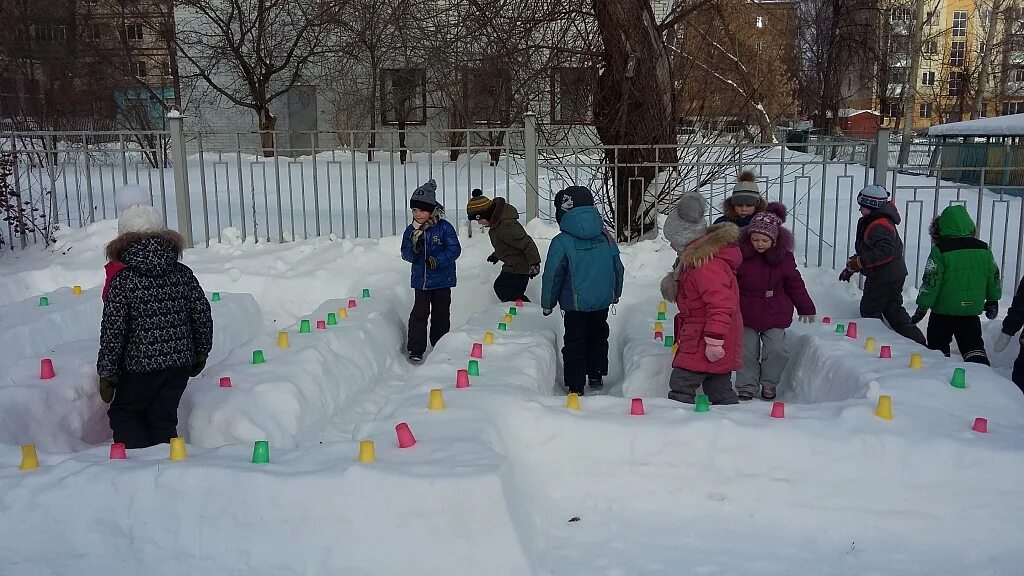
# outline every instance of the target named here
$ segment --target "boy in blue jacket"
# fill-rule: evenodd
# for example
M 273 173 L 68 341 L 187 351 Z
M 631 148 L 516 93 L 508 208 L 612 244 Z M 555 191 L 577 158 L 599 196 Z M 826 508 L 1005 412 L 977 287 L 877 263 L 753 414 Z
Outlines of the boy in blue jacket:
M 561 231 L 550 243 L 544 270 L 541 305 L 545 316 L 550 315 L 556 303 L 563 309 L 565 331 L 562 351 L 564 382 L 570 393 L 583 394 L 587 382 L 593 390 L 601 389 L 608 368 L 609 328 L 607 320 L 609 307 L 621 298 L 624 276 L 624 270 L 615 240 L 604 227 L 590 190 L 584 187 L 572 186 L 557 193 L 555 197 L 556 217 Z
M 411 286 L 415 291 L 415 303 L 409 318 L 408 345 L 409 361 L 415 364 L 422 363 L 428 340 L 428 317 L 430 322 L 429 340 L 432 347 L 450 330 L 451 289 L 456 286 L 456 261 L 462 252 L 455 228 L 444 217 L 444 208 L 436 201 L 436 182 L 432 179 L 416 189 L 410 200 L 413 221 L 404 232 L 401 249 L 403 259 L 411 264 Z

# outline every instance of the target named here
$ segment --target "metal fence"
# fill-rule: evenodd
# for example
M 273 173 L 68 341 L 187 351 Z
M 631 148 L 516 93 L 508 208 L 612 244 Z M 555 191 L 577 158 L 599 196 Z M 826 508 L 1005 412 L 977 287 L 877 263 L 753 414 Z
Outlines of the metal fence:
M 187 133 L 182 118 L 169 118 L 167 132 L 45 132 L 0 134 L 0 153 L 13 156 L 13 192 L 30 208 L 28 225 L 15 226 L 8 217 L 5 239 L 12 247 L 45 241 L 56 225 L 78 227 L 117 216 L 115 193 L 127 184 L 144 186 L 169 225 L 182 231 L 191 242 L 280 242 L 326 235 L 341 237 L 378 237 L 400 234 L 408 221 L 408 194 L 431 177 L 451 220 L 462 221 L 467 200 L 473 188 L 505 198 L 527 218 L 553 218 L 552 196 L 567 185 L 589 186 L 619 237 L 653 237 L 659 219 L 683 190 L 699 190 L 709 201 L 709 222 L 718 216 L 740 170 L 752 168 L 767 199 L 786 203 L 800 261 L 806 266 L 839 268 L 851 253 L 858 212 L 856 192 L 867 183 L 886 184 L 905 219 L 901 226 L 912 276 L 919 280 L 931 244 L 927 225 L 949 203 L 967 204 L 978 225 L 978 236 L 990 243 L 1007 278 L 1021 278 L 1024 253 L 1020 231 L 1024 216 L 1019 187 L 992 184 L 985 167 L 953 167 L 942 160 L 942 148 L 936 143 L 919 143 L 907 165 L 895 165 L 898 146 L 883 129 L 875 141 L 819 140 L 796 144 L 748 144 L 682 141 L 676 146 L 642 147 L 548 142 L 529 114 L 521 127 L 497 129 L 316 132 L 269 138 L 255 133 Z

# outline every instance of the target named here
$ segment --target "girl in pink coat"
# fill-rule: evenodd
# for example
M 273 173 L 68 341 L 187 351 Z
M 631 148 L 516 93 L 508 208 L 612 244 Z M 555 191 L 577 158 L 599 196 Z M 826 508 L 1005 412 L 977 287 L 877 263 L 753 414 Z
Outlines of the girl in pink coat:
M 741 307 L 744 324 L 743 349 L 743 369 L 737 373 L 736 388 L 740 400 L 751 400 L 759 392 L 763 400 L 775 399 L 776 390 L 788 359 L 785 340 L 785 331 L 792 323 L 795 309 L 801 322 L 813 322 L 816 314 L 815 306 L 807 291 L 795 261 L 792 234 L 782 226 L 786 217 L 786 208 L 782 203 L 772 202 L 765 211 L 755 215 L 750 224 L 741 232 L 740 246 L 744 260 L 738 271 Z
M 686 403 L 694 403 L 697 392 L 701 386 L 712 404 L 738 404 L 738 397 L 731 384 L 731 373 L 742 368 L 743 321 L 741 315 L 736 271 L 742 262 L 742 255 L 736 243 L 741 233 L 734 223 L 715 224 L 693 239 L 694 231 L 703 225 L 703 199 L 692 193 L 685 195 L 670 214 L 665 226 L 665 235 L 680 255 L 671 276 L 675 281 L 675 295 L 668 277 L 663 282 L 663 295 L 676 301 L 679 311 L 675 318 L 675 334 L 679 346 L 673 361 L 669 398 Z M 684 228 L 688 233 L 677 233 Z

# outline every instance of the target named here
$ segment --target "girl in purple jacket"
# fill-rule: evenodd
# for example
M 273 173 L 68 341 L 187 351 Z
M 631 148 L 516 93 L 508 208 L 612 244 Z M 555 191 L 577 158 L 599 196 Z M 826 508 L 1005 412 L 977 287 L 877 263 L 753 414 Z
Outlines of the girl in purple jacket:
M 744 260 L 737 273 L 739 284 L 741 310 L 744 323 L 744 348 L 743 369 L 737 373 L 736 389 L 740 400 L 751 400 L 758 391 L 764 400 L 773 399 L 788 358 L 785 343 L 785 329 L 791 326 L 795 307 L 801 322 L 810 323 L 815 321 L 816 310 L 798 270 L 793 252 L 794 243 L 792 234 L 782 226 L 786 217 L 786 208 L 782 203 L 772 202 L 765 211 L 754 216 L 749 226 L 741 231 L 740 246 Z

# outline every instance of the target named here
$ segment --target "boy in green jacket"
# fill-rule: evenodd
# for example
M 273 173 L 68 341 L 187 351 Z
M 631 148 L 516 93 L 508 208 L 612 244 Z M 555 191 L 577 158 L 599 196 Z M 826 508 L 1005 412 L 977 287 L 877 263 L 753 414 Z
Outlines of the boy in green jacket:
M 950 344 L 954 337 L 964 361 L 990 365 L 984 343 L 979 316 L 983 311 L 988 319 L 995 319 L 998 314 L 998 300 L 1001 295 L 1001 283 L 998 266 L 988 245 L 974 237 L 975 226 L 966 209 L 961 204 L 949 205 L 932 224 L 930 230 L 933 240 L 933 245 L 925 269 L 922 289 L 917 299 L 918 308 L 911 321 L 917 323 L 931 310 L 927 331 L 927 346 L 950 356 Z

